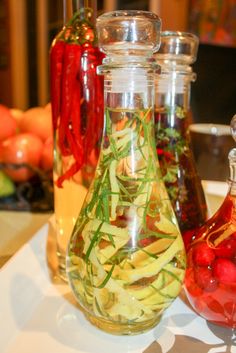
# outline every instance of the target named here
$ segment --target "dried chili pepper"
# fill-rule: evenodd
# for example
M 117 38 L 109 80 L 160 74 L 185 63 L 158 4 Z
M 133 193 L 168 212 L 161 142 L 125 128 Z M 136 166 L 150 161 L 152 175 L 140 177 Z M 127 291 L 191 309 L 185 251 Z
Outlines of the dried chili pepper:
M 101 53 L 97 47 L 84 46 L 84 56 L 86 57 L 87 65 L 87 72 L 83 73 L 88 76 L 87 85 L 87 89 L 90 93 L 91 99 L 86 102 L 87 106 L 86 108 L 87 118 L 86 130 L 84 136 L 84 148 L 86 152 L 86 161 L 88 161 L 92 150 L 97 148 L 97 145 L 100 139 L 103 125 L 103 77 L 96 74 L 96 68 L 102 61 L 105 55 Z
M 62 157 L 66 157 L 70 158 L 66 162 L 59 171 L 59 176 L 56 182 L 58 187 L 63 187 L 63 181 L 69 179 L 81 169 L 83 165 L 89 165 L 91 161 L 91 155 L 98 155 L 97 150 L 101 135 L 103 123 L 103 91 L 102 78 L 97 76 L 96 72 L 96 68 L 102 61 L 104 54 L 101 53 L 96 45 L 96 37 L 94 28 L 90 22 L 82 15 L 78 11 L 73 17 L 57 37 L 56 41 L 52 46 L 50 55 L 51 71 L 51 90 L 53 118 L 53 125 L 56 132 L 56 138 L 57 148 Z
M 65 134 L 65 138 L 67 142 L 68 149 L 72 152 L 75 162 L 71 166 L 64 174 L 57 179 L 57 186 L 62 188 L 63 181 L 69 178 L 79 171 L 84 161 L 84 152 L 82 139 L 81 134 L 80 108 L 81 102 L 80 87 L 80 83 L 76 78 L 75 88 L 73 92 L 72 97 L 71 113 L 70 115 L 71 119 L 69 122 L 69 129 L 67 129 Z
M 61 107 L 61 113 L 58 133 L 59 139 L 58 143 L 61 151 L 62 155 L 69 155 L 74 153 L 68 147 L 66 139 L 66 132 L 69 126 L 72 104 L 72 95 L 76 87 L 76 82 L 78 71 L 78 64 L 81 58 L 81 49 L 79 45 L 75 44 L 67 44 L 67 42 L 65 46 L 64 59 L 64 64 L 62 78 L 62 93 L 61 100 L 62 98 Z

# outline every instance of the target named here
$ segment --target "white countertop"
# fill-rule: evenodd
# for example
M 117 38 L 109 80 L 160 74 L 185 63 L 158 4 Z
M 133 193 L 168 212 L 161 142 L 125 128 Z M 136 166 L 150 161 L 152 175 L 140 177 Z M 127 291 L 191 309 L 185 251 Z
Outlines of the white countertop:
M 0 341 L 1 353 L 174 353 L 227 352 L 236 353 L 235 338 L 229 339 L 229 334 L 233 331 L 211 325 L 193 311 L 186 300 L 183 289 L 181 294 L 165 312 L 159 324 L 153 329 L 146 333 L 133 336 L 114 336 L 103 332 L 94 327 L 87 321 L 78 307 L 68 285 L 55 277 L 56 268 L 55 241 L 52 218 L 47 222 L 49 215 L 23 215 L 10 213 L 11 221 L 5 219 L 6 213 L 1 213 L 5 231 L 9 228 L 12 232 L 9 242 L 5 241 L 4 249 L 15 251 L 15 247 L 21 247 L 5 264 L 0 271 L 1 294 L 0 307 L 1 318 L 0 323 Z M 207 193 L 207 199 L 212 210 L 221 203 L 227 191 L 227 184 L 205 184 L 204 187 Z M 46 223 L 34 234 L 23 230 L 33 231 L 36 227 L 40 226 L 40 222 Z

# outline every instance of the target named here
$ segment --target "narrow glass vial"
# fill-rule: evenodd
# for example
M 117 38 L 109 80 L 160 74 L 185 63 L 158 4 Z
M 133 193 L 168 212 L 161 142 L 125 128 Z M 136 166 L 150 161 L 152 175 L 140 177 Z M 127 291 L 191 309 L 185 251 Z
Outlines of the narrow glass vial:
M 236 150 L 235 148 L 230 151 L 228 156 L 229 160 L 230 173 L 230 177 L 228 182 L 229 186 L 228 192 L 220 208 L 198 231 L 188 250 L 187 257 L 188 261 L 185 286 L 187 296 L 191 304 L 196 311 L 207 320 L 217 324 L 230 327 L 236 329 Z M 233 133 L 236 137 L 236 116 L 232 121 Z
M 172 32 L 161 32 L 161 46 L 159 51 L 155 55 L 157 62 L 161 67 L 161 74 L 157 76 L 156 84 L 155 105 L 155 122 L 156 144 L 157 151 L 161 169 L 167 190 L 177 217 L 184 241 L 187 243 L 196 229 L 205 222 L 207 215 L 207 208 L 203 190 L 199 176 L 198 176 L 191 147 L 189 130 L 188 128 L 191 121 L 189 101 L 190 101 L 190 88 L 191 82 L 195 80 L 195 76 L 190 65 L 196 60 L 198 45 L 198 38 L 190 33 Z
M 173 210 L 162 180 L 156 154 L 154 136 L 154 73 L 160 69 L 152 58 L 153 51 L 159 47 L 160 19 L 154 13 L 142 11 L 115 11 L 100 16 L 97 21 L 98 43 L 107 56 L 98 72 L 104 75 L 105 125 L 99 161 L 93 183 L 90 188 L 81 212 L 73 231 L 69 245 L 67 259 L 67 275 L 73 292 L 88 319 L 95 325 L 103 330 L 116 334 L 134 334 L 148 330 L 159 321 L 162 313 L 178 295 L 181 289 L 185 272 L 185 255 L 184 246 Z
M 95 27 L 96 7 L 96 2 L 92 0 L 66 0 L 64 5 L 67 21 L 61 32 L 57 35 L 52 44 L 50 52 L 50 68 L 52 113 L 54 134 L 54 190 L 57 248 L 59 267 L 59 275 L 65 279 L 65 260 L 66 248 L 79 211 L 94 174 L 99 154 L 103 123 L 103 77 L 96 75 L 96 67 L 102 63 L 103 54 L 98 49 Z

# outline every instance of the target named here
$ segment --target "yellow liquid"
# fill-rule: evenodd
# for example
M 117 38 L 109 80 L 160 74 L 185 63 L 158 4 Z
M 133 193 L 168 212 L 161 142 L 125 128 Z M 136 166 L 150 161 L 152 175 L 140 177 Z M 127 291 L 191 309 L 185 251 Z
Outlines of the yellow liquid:
M 65 180 L 63 183 L 63 188 L 58 188 L 54 183 L 54 204 L 56 224 L 56 232 L 57 254 L 59 263 L 58 270 L 61 277 L 65 279 L 65 261 L 67 246 L 74 226 L 84 201 L 85 197 L 87 193 L 87 189 L 83 185 L 79 184 L 72 180 Z M 57 179 L 55 176 L 55 180 Z

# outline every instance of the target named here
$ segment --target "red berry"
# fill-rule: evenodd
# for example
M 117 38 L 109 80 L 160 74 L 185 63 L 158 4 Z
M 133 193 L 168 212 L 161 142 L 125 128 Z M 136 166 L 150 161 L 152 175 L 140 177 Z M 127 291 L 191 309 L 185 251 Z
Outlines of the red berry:
M 231 239 L 226 239 L 219 244 L 215 250 L 215 255 L 218 257 L 229 258 L 233 258 L 236 253 L 236 239 L 229 238 Z
M 195 277 L 194 270 L 191 268 L 187 268 L 186 271 L 185 282 L 185 286 L 188 292 L 194 297 L 198 297 L 202 295 L 202 289 L 197 285 Z
M 213 264 L 213 274 L 215 278 L 216 278 L 221 282 L 227 284 L 234 284 L 232 283 L 236 282 L 236 265 L 231 261 L 225 258 L 219 258 L 215 260 Z
M 213 277 L 212 272 L 209 268 L 205 267 L 197 267 L 195 270 L 195 279 L 199 287 L 205 290 L 206 291 L 214 291 L 217 287 L 217 280 Z
M 206 244 L 208 243 L 200 242 L 195 245 L 193 249 L 193 258 L 194 264 L 201 266 L 210 266 L 214 260 L 215 258 L 215 254 L 213 250 Z

